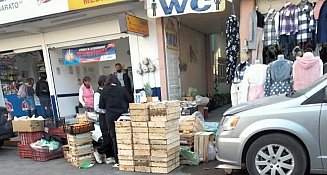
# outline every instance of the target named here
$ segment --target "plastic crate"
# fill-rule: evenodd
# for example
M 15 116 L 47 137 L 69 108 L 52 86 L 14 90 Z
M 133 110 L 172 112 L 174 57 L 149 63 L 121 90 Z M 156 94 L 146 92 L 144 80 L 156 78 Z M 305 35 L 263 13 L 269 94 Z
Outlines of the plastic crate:
M 41 150 L 43 149 L 37 149 L 39 150 L 32 149 L 32 159 L 35 161 L 43 162 L 58 158 L 63 157 L 63 152 L 62 148 L 59 149 L 54 151 L 50 151 L 47 149 Z
M 52 128 L 57 128 L 65 125 L 65 118 L 63 117 L 59 117 L 57 121 L 52 120 L 54 119 L 49 119 L 45 120 L 45 127 Z
M 57 135 L 62 138 L 67 138 L 67 134 L 64 132 L 64 128 L 62 125 L 61 127 L 55 128 L 49 128 L 48 133 L 52 135 Z
M 42 131 L 38 132 L 19 132 L 20 142 L 20 144 L 25 145 L 30 145 L 30 144 L 35 142 L 43 138 L 44 134 L 44 132 Z
M 23 145 L 19 143 L 18 143 L 17 147 L 18 145 L 19 157 L 22 158 L 32 158 L 32 147 L 31 149 L 30 145 Z
M 92 122 L 84 122 L 86 123 L 82 123 L 70 125 L 66 125 L 64 126 L 65 130 L 66 133 L 69 134 L 73 135 L 80 134 L 88 132 L 95 130 L 94 123 Z

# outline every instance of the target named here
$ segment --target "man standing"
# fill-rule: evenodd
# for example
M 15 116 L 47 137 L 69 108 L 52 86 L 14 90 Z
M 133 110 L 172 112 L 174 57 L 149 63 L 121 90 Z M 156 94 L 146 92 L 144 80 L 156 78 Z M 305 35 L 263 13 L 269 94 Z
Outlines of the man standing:
M 129 77 L 127 72 L 123 71 L 122 67 L 120 63 L 117 63 L 115 64 L 116 72 L 113 74 L 116 75 L 118 79 L 121 84 L 122 87 L 126 87 L 124 88 L 130 93 L 128 94 L 132 95 L 132 92 L 131 81 Z
M 41 106 L 41 110 L 42 116 L 46 118 L 51 117 L 52 117 L 51 106 L 50 95 L 48 83 L 46 80 L 47 79 L 46 75 L 42 74 L 40 80 L 37 82 L 36 87 L 36 94 L 39 98 Z

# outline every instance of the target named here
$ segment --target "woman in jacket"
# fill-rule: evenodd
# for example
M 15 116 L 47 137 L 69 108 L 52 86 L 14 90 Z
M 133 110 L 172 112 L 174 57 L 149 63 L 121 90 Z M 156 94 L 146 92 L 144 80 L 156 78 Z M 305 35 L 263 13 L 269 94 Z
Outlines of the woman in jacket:
M 103 90 L 100 99 L 99 107 L 102 109 L 106 109 L 106 120 L 109 130 L 109 134 L 112 140 L 114 154 L 116 165 L 115 163 L 114 167 L 119 167 L 118 156 L 115 127 L 115 121 L 124 113 L 128 112 L 129 104 L 130 103 L 132 102 L 132 98 L 128 92 L 125 88 L 120 86 L 120 83 L 118 79 L 115 75 L 112 74 L 107 77 L 106 86 Z
M 101 96 L 107 77 L 108 76 L 102 75 L 98 77 L 98 84 L 99 86 L 97 90 L 94 94 L 94 108 L 95 112 L 99 115 L 99 122 L 100 128 L 102 135 L 102 139 L 103 139 L 100 147 L 94 153 L 95 158 L 97 162 L 98 163 L 102 163 L 102 158 L 101 154 L 105 154 L 107 159 L 105 160 L 106 164 L 109 164 L 115 162 L 114 158 L 112 146 L 112 141 L 110 135 L 109 137 L 108 127 L 106 121 L 106 115 L 105 117 L 106 110 L 99 107 L 100 96 Z

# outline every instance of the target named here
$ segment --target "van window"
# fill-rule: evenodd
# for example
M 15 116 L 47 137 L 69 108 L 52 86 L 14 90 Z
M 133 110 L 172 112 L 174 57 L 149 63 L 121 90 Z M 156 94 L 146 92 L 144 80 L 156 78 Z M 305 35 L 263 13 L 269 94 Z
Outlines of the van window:
M 326 104 L 327 100 L 327 94 L 325 94 L 326 91 L 327 93 L 326 88 L 325 88 L 319 91 L 315 94 L 309 98 L 304 102 L 303 101 L 302 105 L 315 104 L 317 104 L 325 102 Z M 326 98 L 326 102 L 325 100 Z

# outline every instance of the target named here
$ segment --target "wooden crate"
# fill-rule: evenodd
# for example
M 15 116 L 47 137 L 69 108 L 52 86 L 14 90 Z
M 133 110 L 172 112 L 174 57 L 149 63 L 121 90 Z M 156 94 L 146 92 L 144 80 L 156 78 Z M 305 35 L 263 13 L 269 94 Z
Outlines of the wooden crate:
M 74 166 L 79 168 L 80 167 L 85 163 L 95 163 L 95 158 L 94 160 L 93 152 L 92 154 L 88 154 L 79 156 L 72 156 L 71 159 L 71 164 Z
M 178 134 L 174 135 L 172 137 L 165 139 L 150 139 L 150 144 L 153 145 L 151 144 L 160 145 L 171 144 L 175 142 L 175 141 L 179 141 L 180 139 L 180 135 Z
M 176 141 L 170 144 L 151 144 L 151 150 L 169 150 L 174 148 L 180 145 L 180 141 Z
M 159 157 L 166 158 L 173 154 L 174 154 L 180 150 L 180 146 L 179 145 L 174 148 L 167 150 L 151 150 L 151 156 L 155 157 Z
M 151 171 L 151 167 L 147 166 L 135 166 L 135 172 L 150 173 Z
M 179 133 L 178 130 L 175 130 L 175 131 L 168 133 L 149 133 L 149 137 L 150 141 L 152 139 L 165 139 L 172 138 L 176 137 L 177 134 L 179 137 Z
M 132 139 L 132 133 L 116 133 L 116 139 L 119 140 Z
M 201 159 L 205 162 L 207 162 L 209 161 L 209 157 L 208 152 L 210 142 L 212 145 L 214 141 L 214 133 L 212 132 L 199 132 L 195 134 L 194 139 L 194 152 L 198 154 L 200 158 Z
M 192 133 L 180 133 L 180 144 L 182 145 L 186 145 L 193 146 L 194 144 L 194 135 L 196 134 Z
M 131 127 L 131 122 L 129 121 L 115 121 L 115 125 L 116 129 L 118 127 Z
M 165 162 L 163 161 L 151 161 L 151 167 L 161 167 L 165 168 L 170 167 L 174 165 L 180 161 L 180 157 L 178 156 L 174 157 L 174 158 L 170 160 Z
M 178 119 L 180 118 L 180 111 L 175 111 L 174 113 L 170 113 L 165 115 L 161 114 L 161 112 L 157 112 L 158 110 L 155 112 L 150 113 L 150 121 L 163 121 L 161 122 L 168 121 Z
M 88 144 L 93 142 L 91 141 L 93 141 L 91 132 L 87 132 L 89 133 L 86 133 L 74 135 L 67 134 L 67 139 L 69 146 L 76 146 Z
M 133 149 L 136 150 L 150 150 L 151 146 L 150 148 L 150 144 L 133 144 Z
M 134 140 L 134 138 L 137 139 L 147 139 L 148 141 L 149 137 L 149 133 L 133 133 L 132 135 Z
M 119 168 L 119 170 L 122 171 L 127 171 L 134 172 L 135 170 L 134 166 L 125 165 L 121 165 L 120 163 Z
M 150 144 L 150 140 L 148 139 L 141 139 L 133 138 L 133 144 L 140 144 L 149 145 Z
M 148 156 L 142 156 L 134 155 L 133 160 L 134 158 L 134 165 L 137 166 L 150 166 L 150 156 L 146 155 Z
M 119 144 L 132 144 L 132 142 L 133 144 L 132 139 L 117 139 L 116 137 L 117 141 L 116 139 L 118 145 Z
M 150 156 L 151 154 L 151 153 L 150 149 L 146 150 L 134 150 L 134 156 Z
M 78 156 L 83 155 L 90 154 L 94 152 L 94 149 L 92 143 L 89 143 L 89 144 L 74 146 L 69 146 L 69 154 L 73 156 Z
M 133 156 L 123 155 L 119 155 L 118 153 L 118 159 L 121 160 L 134 160 L 134 157 Z
M 132 127 L 140 127 L 147 128 L 148 126 L 148 122 L 132 122 Z
M 117 133 L 132 133 L 132 128 L 130 127 L 115 127 L 116 134 Z
M 179 126 L 177 125 L 173 125 L 171 126 L 166 128 L 160 127 L 150 127 L 149 129 L 149 133 L 168 133 L 179 130 Z
M 176 126 L 179 126 L 179 120 L 177 119 L 173 120 L 167 121 L 166 122 L 158 121 L 152 121 L 148 122 L 148 127 L 151 128 L 168 128 Z
M 172 154 L 167 157 L 161 157 L 151 156 L 151 162 L 169 162 L 169 161 L 174 159 L 178 157 L 180 157 L 180 152 L 178 149 L 178 151 Z
M 133 133 L 147 133 L 145 134 L 149 133 L 149 128 L 147 127 L 133 127 L 132 130 Z
M 149 121 L 149 105 L 146 103 L 140 104 L 134 103 L 130 103 L 129 107 L 130 111 L 131 121 L 134 122 Z
M 122 165 L 130 166 L 134 166 L 134 160 L 129 160 L 119 159 L 119 164 Z
M 131 144 L 121 144 L 117 143 L 117 148 L 121 150 L 132 150 L 133 149 L 133 145 Z
M 128 150 L 118 149 L 118 155 L 123 156 L 133 156 L 134 155 L 134 151 L 132 150 Z
M 154 173 L 167 174 L 171 172 L 180 166 L 180 162 L 178 162 L 169 167 L 151 167 L 151 173 Z
M 204 130 L 204 127 L 199 118 L 195 116 L 183 116 L 181 119 L 180 123 L 179 124 L 179 128 L 180 132 L 188 131 L 194 133 L 199 132 Z

